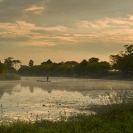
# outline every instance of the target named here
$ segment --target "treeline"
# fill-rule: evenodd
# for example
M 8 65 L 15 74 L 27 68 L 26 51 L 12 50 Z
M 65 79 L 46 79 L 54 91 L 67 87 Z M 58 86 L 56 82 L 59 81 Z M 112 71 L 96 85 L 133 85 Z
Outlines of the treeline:
M 100 63 L 98 58 L 92 58 L 87 61 L 88 60 L 83 60 L 83 61 L 79 63 L 75 61 L 71 61 L 56 63 L 52 62 L 49 58 L 49 60 L 45 62 L 43 62 L 39 65 L 25 66 L 22 65 L 20 69 L 18 70 L 18 74 L 25 76 L 31 75 L 32 76 L 48 76 L 46 75 L 53 76 L 88 76 L 86 75 L 95 76 L 101 76 L 106 75 L 109 69 L 110 69 L 110 65 L 107 61 L 101 62 Z
M 5 60 L 3 64 L 1 62 L 1 65 L 3 65 L 5 73 L 7 71 L 11 73 L 15 73 L 20 75 L 23 76 L 70 76 L 76 77 L 80 76 L 82 77 L 84 76 L 96 78 L 107 76 L 118 75 L 122 77 L 129 77 L 133 76 L 133 45 L 124 45 L 125 51 L 122 51 L 115 55 L 110 55 L 111 62 L 103 61 L 99 61 L 99 58 L 93 57 L 87 60 L 83 60 L 79 63 L 75 61 L 70 61 L 57 63 L 53 62 L 49 59 L 45 62 L 43 62 L 39 65 L 34 65 L 34 61 L 32 60 L 30 60 L 28 65 L 22 65 L 20 60 L 13 60 L 13 58 L 9 57 L 6 59 Z M 0 70 L 1 73 L 2 70 Z M 6 65 L 6 69 L 5 67 Z

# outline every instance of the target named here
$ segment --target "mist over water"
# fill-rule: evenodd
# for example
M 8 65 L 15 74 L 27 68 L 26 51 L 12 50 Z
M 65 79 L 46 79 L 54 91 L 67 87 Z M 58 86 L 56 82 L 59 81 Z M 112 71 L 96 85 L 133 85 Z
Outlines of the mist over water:
M 52 82 L 43 82 L 41 81 L 46 81 L 46 77 L 23 77 L 22 80 L 18 81 L 0 81 L 0 106 L 1 116 L 8 119 L 14 119 L 31 120 L 33 121 L 37 119 L 42 119 L 57 120 L 62 117 L 61 116 L 65 117 L 70 116 L 74 114 L 81 113 L 93 113 L 90 111 L 88 111 L 92 104 L 93 105 L 99 105 L 106 104 L 101 101 L 99 97 L 104 97 L 108 96 L 113 93 L 117 96 L 118 96 L 126 91 L 131 96 L 133 96 L 133 82 L 131 81 L 100 80 L 94 79 L 83 79 L 69 78 L 59 77 L 61 78 L 52 77 L 51 76 L 49 80 Z M 88 108 L 87 110 L 85 109 Z

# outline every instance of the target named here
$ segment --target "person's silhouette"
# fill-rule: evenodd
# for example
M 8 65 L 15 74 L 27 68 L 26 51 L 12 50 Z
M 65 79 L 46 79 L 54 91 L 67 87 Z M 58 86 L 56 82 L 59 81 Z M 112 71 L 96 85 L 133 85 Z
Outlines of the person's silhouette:
M 49 80 L 49 76 L 47 76 L 47 82 Z

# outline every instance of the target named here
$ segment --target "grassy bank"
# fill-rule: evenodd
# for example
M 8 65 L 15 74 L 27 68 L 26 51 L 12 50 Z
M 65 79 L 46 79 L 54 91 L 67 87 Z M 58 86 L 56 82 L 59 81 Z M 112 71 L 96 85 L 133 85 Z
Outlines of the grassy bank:
M 104 112 L 94 115 L 82 115 L 74 116 L 70 118 L 66 121 L 59 121 L 55 122 L 47 121 L 42 121 L 40 122 L 36 121 L 35 123 L 25 122 L 17 121 L 19 122 L 14 122 L 8 125 L 4 125 L 4 124 L 0 126 L 0 133 L 132 133 L 133 131 L 133 103 L 126 103 L 128 104 L 110 105 L 104 106 L 105 109 L 106 107 L 106 112 L 104 109 Z
M 21 78 L 19 75 L 10 73 L 2 73 L 4 74 L 0 74 L 0 80 L 20 80 Z

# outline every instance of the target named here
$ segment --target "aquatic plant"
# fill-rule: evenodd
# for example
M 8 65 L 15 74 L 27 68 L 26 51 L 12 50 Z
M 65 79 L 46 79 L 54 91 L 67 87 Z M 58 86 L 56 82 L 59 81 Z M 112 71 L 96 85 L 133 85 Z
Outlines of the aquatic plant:
M 132 133 L 133 129 L 132 120 L 133 122 L 133 111 L 129 110 L 119 113 L 115 114 L 111 112 L 105 113 L 107 114 L 88 115 L 82 114 L 72 117 L 71 117 L 66 121 L 63 120 L 59 121 L 49 121 L 47 120 L 37 121 L 34 123 L 19 121 L 13 122 L 8 125 L 0 125 L 0 133 L 9 133 L 7 132 L 14 133 L 24 133 L 22 132 L 29 133 L 29 132 L 36 133 L 53 133 L 51 132 L 58 133 L 62 133 L 60 132 L 67 133 L 109 133 Z
M 6 121 L 3 116 L 3 106 L 1 103 L 1 113 L 0 115 L 3 121 L 3 122 L 0 126 L 0 133 L 9 133 L 7 132 L 14 133 L 24 133 L 22 132 L 29 133 L 29 132 L 36 133 L 52 133 L 50 132 L 58 133 L 62 133 L 60 132 L 67 133 L 108 133 L 132 133 L 133 129 L 133 123 L 132 125 L 133 117 L 133 110 L 132 91 L 126 91 L 122 90 L 117 93 L 113 90 L 111 90 L 111 92 L 104 96 L 102 97 L 101 95 L 102 100 L 105 100 L 109 102 L 104 102 L 103 105 L 105 106 L 101 106 L 101 108 L 106 106 L 107 111 L 100 113 L 88 115 L 84 114 L 74 114 L 73 112 L 72 116 L 66 119 L 66 111 L 64 110 L 59 112 L 60 119 L 57 121 L 51 121 L 40 119 L 39 120 L 40 117 L 37 113 L 36 117 L 36 121 L 34 123 L 29 119 L 29 121 L 20 120 L 19 118 L 15 121 L 13 121 L 9 124 L 5 123 Z M 27 113 L 28 118 L 32 117 L 34 115 L 31 113 Z M 48 111 L 48 116 L 50 119 L 50 111 Z

